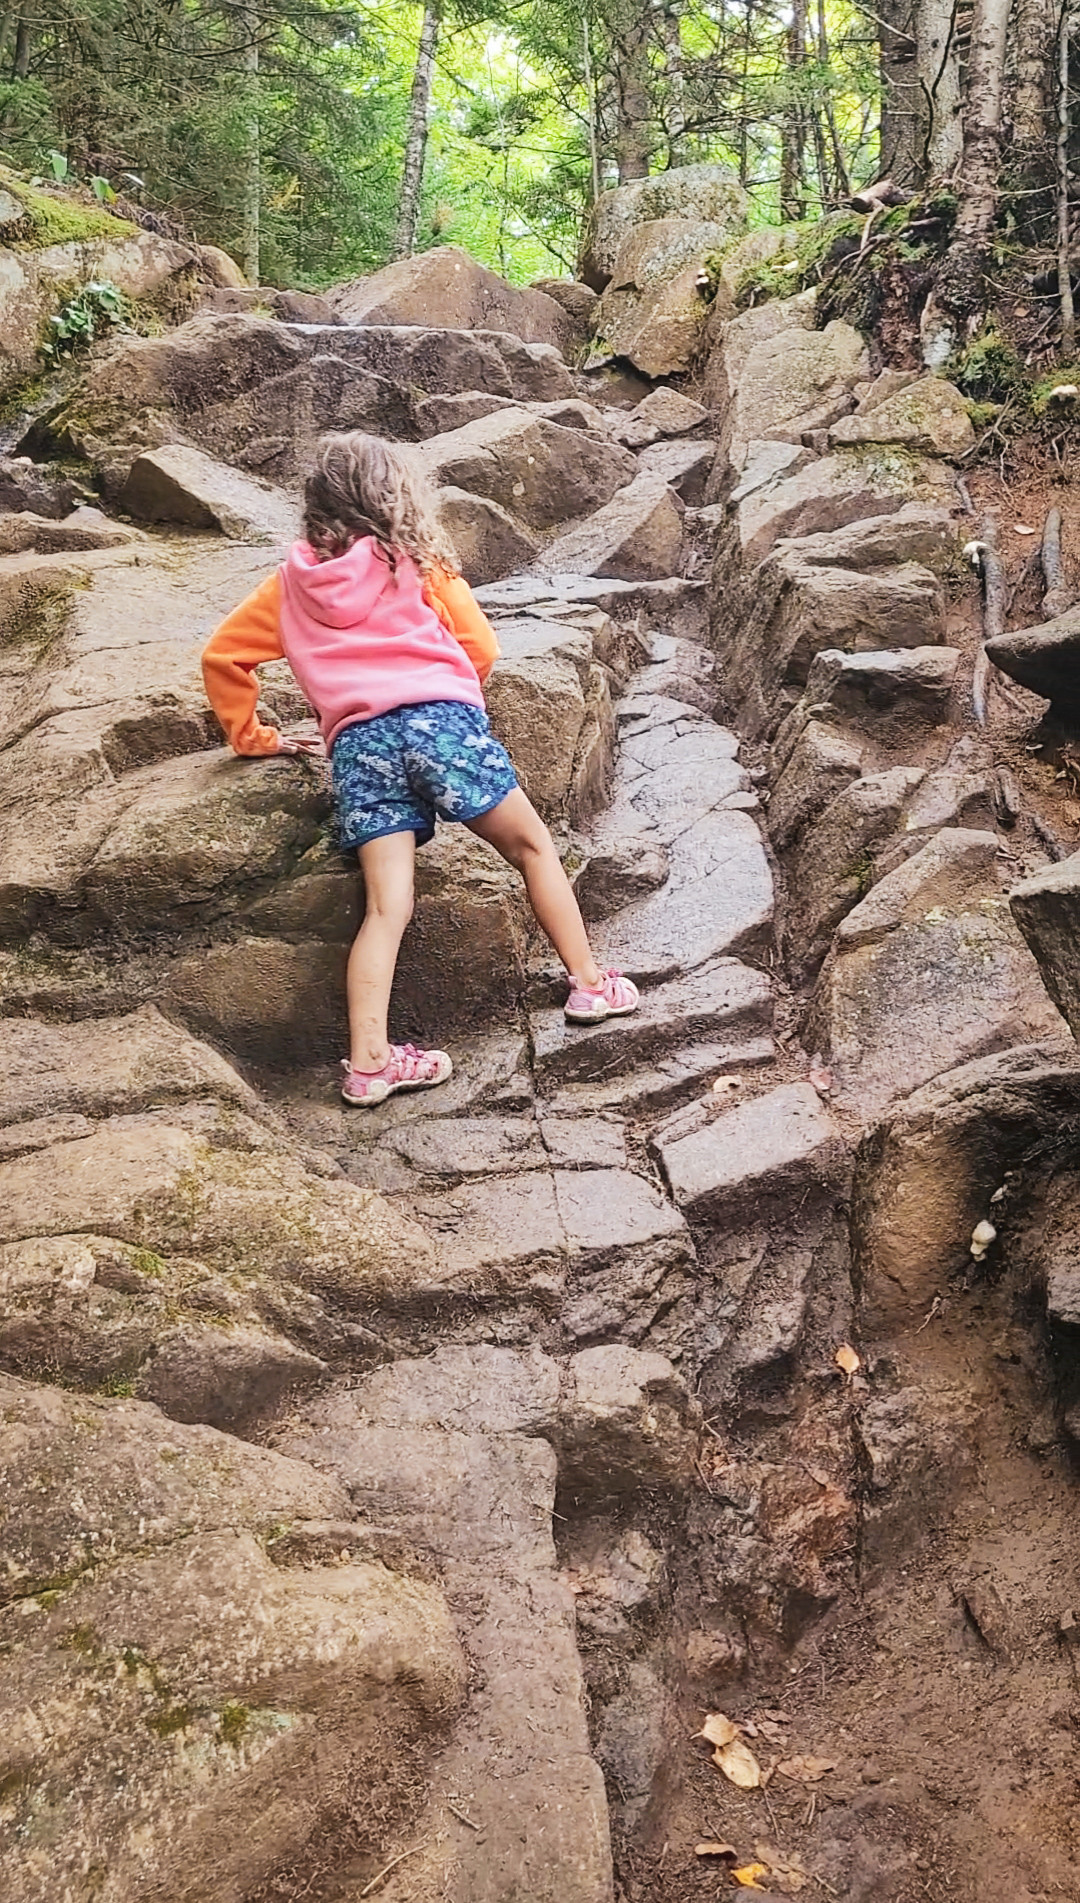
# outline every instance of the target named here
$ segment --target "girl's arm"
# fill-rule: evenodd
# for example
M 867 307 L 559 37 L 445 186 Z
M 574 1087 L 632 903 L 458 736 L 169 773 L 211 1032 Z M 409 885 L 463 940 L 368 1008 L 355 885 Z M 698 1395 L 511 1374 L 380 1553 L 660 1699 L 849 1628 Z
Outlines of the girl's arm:
M 202 656 L 203 677 L 209 701 L 235 753 L 247 756 L 271 755 L 293 750 L 276 729 L 262 725 L 255 716 L 260 687 L 254 669 L 260 664 L 284 657 L 280 634 L 280 582 L 276 571 L 236 608 L 215 631 Z
M 468 585 L 461 576 L 451 576 L 442 571 L 435 571 L 425 579 L 424 597 L 464 649 L 483 684 L 499 654 L 498 643 L 493 629 L 476 602 Z

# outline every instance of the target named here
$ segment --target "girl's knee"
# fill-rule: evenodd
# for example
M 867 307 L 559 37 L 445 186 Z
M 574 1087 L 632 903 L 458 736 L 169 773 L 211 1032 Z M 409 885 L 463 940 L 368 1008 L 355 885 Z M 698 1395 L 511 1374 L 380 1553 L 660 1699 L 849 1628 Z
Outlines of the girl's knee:
M 415 890 L 410 886 L 401 889 L 387 892 L 370 892 L 366 894 L 364 912 L 365 923 L 369 918 L 376 918 L 388 926 L 393 926 L 403 932 L 411 920 L 415 907 Z

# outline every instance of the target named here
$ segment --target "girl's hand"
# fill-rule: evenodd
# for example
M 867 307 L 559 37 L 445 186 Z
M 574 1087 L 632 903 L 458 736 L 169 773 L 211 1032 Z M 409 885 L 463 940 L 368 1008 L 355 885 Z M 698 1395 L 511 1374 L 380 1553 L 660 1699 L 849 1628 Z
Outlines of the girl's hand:
M 325 756 L 325 743 L 320 735 L 311 736 L 307 735 L 290 736 L 280 735 L 277 751 L 279 755 L 298 755 Z

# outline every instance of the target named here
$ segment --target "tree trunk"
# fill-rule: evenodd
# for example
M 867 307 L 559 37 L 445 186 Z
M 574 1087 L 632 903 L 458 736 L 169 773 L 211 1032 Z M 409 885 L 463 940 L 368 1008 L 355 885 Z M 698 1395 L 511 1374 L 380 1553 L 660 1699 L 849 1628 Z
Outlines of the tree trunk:
M 1058 120 L 1057 149 L 1057 225 L 1059 294 L 1061 306 L 1061 351 L 1067 363 L 1075 357 L 1076 341 L 1075 311 L 1073 299 L 1070 242 L 1069 170 L 1068 153 L 1070 130 L 1069 85 L 1069 59 L 1072 18 L 1069 0 L 1064 1 L 1058 34 L 1057 116 Z
M 601 187 L 598 132 L 598 105 L 593 70 L 591 47 L 591 24 L 587 11 L 583 23 L 584 76 L 588 122 L 591 184 L 591 195 L 593 204 L 599 198 Z
M 828 71 L 830 60 L 830 52 L 827 29 L 825 0 L 817 0 L 817 47 L 818 57 L 824 76 L 824 116 L 828 128 L 834 166 L 836 193 L 841 200 L 851 196 L 851 184 L 839 136 L 832 100 L 828 86 Z
M 650 74 L 647 6 L 635 0 L 634 11 L 614 41 L 617 90 L 616 154 L 619 184 L 648 176 L 651 149 L 650 128 Z
M 241 184 L 239 263 L 250 284 L 258 286 L 260 278 L 261 153 L 259 115 L 260 22 L 258 13 L 249 7 L 238 9 L 237 21 L 242 37 L 240 65 L 244 118 L 243 165 Z
M 797 76 L 806 62 L 806 0 L 793 0 L 791 25 L 788 33 L 787 56 L 791 92 L 784 114 L 781 129 L 780 212 L 781 220 L 795 222 L 806 216 L 805 187 L 805 143 L 804 104 L 797 89 Z
M 411 256 L 415 246 L 428 127 L 434 64 L 441 22 L 441 8 L 436 0 L 427 0 L 425 8 L 410 98 L 402 180 L 392 255 L 396 259 Z
M 950 177 L 960 159 L 962 150 L 961 83 L 957 22 L 959 0 L 918 0 L 916 66 L 922 99 L 921 120 L 924 142 L 919 177 Z M 1035 0 L 1040 6 L 1047 0 Z
M 937 303 L 959 324 L 970 331 L 981 315 L 984 305 L 983 281 L 990 251 L 997 205 L 1001 155 L 1006 40 L 1011 0 L 975 0 L 963 122 L 963 151 L 957 179 L 958 209 L 952 241 L 939 271 L 935 294 Z
M 1056 126 L 1056 73 L 1059 36 L 1059 8 L 1055 0 L 1015 0 L 1011 38 L 1013 70 L 1009 111 L 1012 138 L 1009 153 L 1009 181 L 1022 189 L 1017 208 L 1021 234 L 1033 242 L 1047 237 L 1053 225 L 1054 137 Z
M 667 98 L 666 113 L 669 161 L 670 166 L 680 166 L 686 162 L 685 139 L 685 85 L 679 13 L 675 4 L 668 7 L 663 16 L 665 74 L 667 85 Z
M 30 61 L 32 49 L 32 23 L 28 19 L 20 17 L 16 34 L 13 74 L 13 78 L 25 80 L 29 75 Z
M 913 189 L 923 182 L 923 154 L 925 143 L 925 114 L 917 67 L 916 0 L 882 0 L 877 15 L 879 32 L 881 91 L 880 176 L 892 178 L 899 185 Z

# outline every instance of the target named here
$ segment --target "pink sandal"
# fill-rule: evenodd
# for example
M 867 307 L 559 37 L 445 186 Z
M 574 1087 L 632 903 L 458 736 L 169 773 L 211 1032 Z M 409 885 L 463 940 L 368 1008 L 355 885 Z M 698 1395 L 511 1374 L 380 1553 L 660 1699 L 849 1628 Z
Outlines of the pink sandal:
M 387 1063 L 378 1071 L 370 1072 L 354 1069 L 348 1059 L 341 1060 L 346 1076 L 341 1091 L 342 1098 L 351 1105 L 366 1107 L 377 1105 L 399 1090 L 414 1090 L 434 1087 L 447 1081 L 453 1073 L 452 1060 L 446 1052 L 435 1050 L 420 1050 L 410 1044 L 391 1046 Z
M 570 980 L 570 994 L 564 1008 L 565 1019 L 573 1023 L 590 1023 L 602 1021 L 610 1017 L 628 1015 L 638 1009 L 639 993 L 635 985 L 613 968 L 603 973 L 598 987 L 587 987 L 571 975 Z

